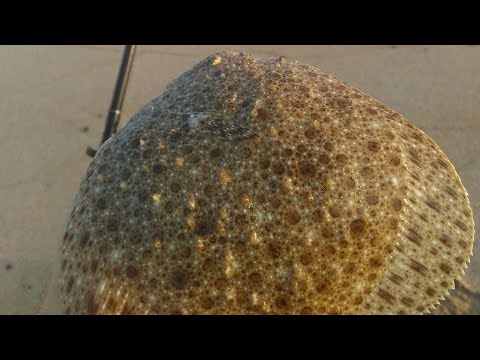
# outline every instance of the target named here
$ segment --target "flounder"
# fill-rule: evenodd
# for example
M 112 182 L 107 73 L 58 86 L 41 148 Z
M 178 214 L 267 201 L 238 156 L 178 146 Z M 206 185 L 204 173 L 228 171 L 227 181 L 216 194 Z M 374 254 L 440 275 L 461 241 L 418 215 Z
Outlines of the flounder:
M 428 314 L 454 287 L 454 281 L 464 272 L 472 252 L 474 225 L 467 194 L 452 164 L 432 139 L 392 109 L 314 67 L 287 61 L 284 57 L 272 59 L 256 59 L 249 54 L 224 52 L 209 56 L 168 85 L 163 94 L 143 107 L 123 128 L 100 148 L 83 179 L 67 224 L 61 248 L 60 283 L 62 311 L 69 314 Z

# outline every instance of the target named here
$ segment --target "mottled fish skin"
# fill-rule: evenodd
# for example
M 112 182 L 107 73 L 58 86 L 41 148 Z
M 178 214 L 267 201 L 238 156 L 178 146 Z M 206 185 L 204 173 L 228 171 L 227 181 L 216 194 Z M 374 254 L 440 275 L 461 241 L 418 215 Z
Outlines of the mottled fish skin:
M 418 314 L 428 312 L 446 296 L 462 273 L 472 253 L 474 226 L 466 191 L 449 160 L 429 137 L 397 113 L 374 99 L 311 66 L 280 59 L 256 59 L 247 53 L 221 52 L 208 57 L 168 85 L 164 93 L 143 107 L 95 156 L 83 180 L 67 224 L 61 248 L 61 305 L 64 314 Z

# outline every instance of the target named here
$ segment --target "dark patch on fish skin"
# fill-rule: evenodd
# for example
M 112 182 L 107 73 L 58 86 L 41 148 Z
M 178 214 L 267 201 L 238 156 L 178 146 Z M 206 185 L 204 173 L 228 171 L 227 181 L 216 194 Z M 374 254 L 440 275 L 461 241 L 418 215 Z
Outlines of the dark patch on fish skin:
M 173 283 L 174 287 L 178 290 L 182 290 L 185 289 L 187 283 L 188 277 L 185 273 L 181 271 L 178 271 L 174 273 L 173 278 Z
M 457 195 L 455 191 L 450 187 L 447 186 L 446 188 L 446 192 L 455 200 L 457 199 Z
M 463 249 L 466 249 L 467 247 L 467 242 L 463 240 L 459 240 L 458 243 Z
M 195 228 L 195 232 L 196 234 L 201 236 L 208 235 L 214 232 L 215 228 L 215 224 L 214 223 L 210 217 L 203 217 L 196 221 Z
M 451 274 L 452 270 L 451 266 L 446 263 L 442 263 L 441 265 L 440 263 L 440 268 L 445 274 L 449 275 Z
M 130 265 L 126 267 L 126 274 L 128 278 L 134 278 L 138 276 L 139 272 L 139 271 L 136 266 Z
M 409 151 L 408 149 L 409 156 L 410 154 L 410 159 L 416 166 L 421 167 L 421 160 L 418 154 L 418 152 L 412 149 L 410 149 Z
M 394 273 L 393 272 L 389 278 L 391 281 L 398 285 L 402 284 L 401 283 L 404 279 L 398 275 Z
M 420 246 L 422 238 L 414 229 L 410 228 L 407 230 L 406 238 L 417 245 L 419 245 Z
M 427 287 L 426 294 L 431 297 L 435 296 L 435 290 L 433 288 L 429 287 L 428 289 Z
M 379 296 L 390 304 L 394 304 L 394 303 L 396 299 L 394 295 L 387 291 L 383 289 L 379 289 L 377 295 L 378 293 L 378 297 Z
M 422 275 L 422 276 L 426 276 L 429 269 L 422 264 L 416 261 L 417 260 L 410 259 L 411 261 L 409 265 L 410 269 L 411 268 Z
M 406 297 L 402 297 L 401 300 L 402 303 L 408 307 L 412 307 L 414 306 L 414 302 L 413 299 Z
M 439 160 L 438 158 L 437 163 L 446 170 L 448 170 L 448 164 L 444 161 L 440 159 Z
M 275 259 L 279 257 L 281 253 L 281 249 L 279 245 L 280 244 L 274 243 L 270 243 L 268 246 L 268 250 L 271 256 L 271 257 Z
M 433 199 L 427 198 L 427 200 L 425 200 L 425 204 L 439 213 L 441 212 L 440 209 L 440 205 L 435 201 Z
M 455 225 L 465 232 L 467 231 L 467 227 L 462 221 L 458 220 L 457 220 L 455 221 Z
M 120 315 L 128 315 L 135 314 L 135 307 L 133 303 L 131 303 L 127 302 L 123 307 L 120 313 Z
M 99 307 L 98 303 L 96 303 L 95 298 L 93 292 L 89 291 L 87 294 L 86 299 L 86 313 L 92 315 L 94 315 L 98 313 Z
M 452 245 L 452 241 L 450 237 L 448 235 L 444 234 L 438 239 L 447 247 L 450 248 Z

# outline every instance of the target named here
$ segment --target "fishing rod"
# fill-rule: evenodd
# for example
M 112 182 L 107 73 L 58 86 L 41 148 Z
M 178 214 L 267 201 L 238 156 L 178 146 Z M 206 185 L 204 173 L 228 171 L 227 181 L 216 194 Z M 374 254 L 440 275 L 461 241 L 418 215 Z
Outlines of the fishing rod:
M 100 145 L 101 146 L 111 135 L 116 133 L 120 119 L 121 112 L 129 78 L 135 54 L 136 45 L 126 45 L 124 49 L 122 60 L 118 74 L 109 112 L 108 112 L 105 126 Z M 86 151 L 87 155 L 93 158 L 98 151 L 89 146 Z

